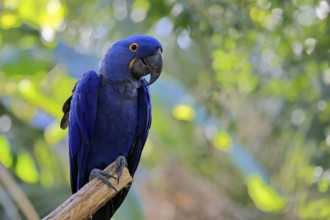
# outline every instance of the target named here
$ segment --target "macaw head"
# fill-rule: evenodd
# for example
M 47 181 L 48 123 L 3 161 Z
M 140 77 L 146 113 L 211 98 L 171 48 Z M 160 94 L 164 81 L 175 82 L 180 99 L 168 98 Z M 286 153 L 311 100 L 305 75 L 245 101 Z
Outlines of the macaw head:
M 116 81 L 135 79 L 139 81 L 142 77 L 150 74 L 150 79 L 147 85 L 149 85 L 156 81 L 160 75 L 162 68 L 162 47 L 159 41 L 154 38 L 149 36 L 139 35 L 135 35 L 119 41 L 112 46 L 107 52 L 101 63 L 100 72 L 105 78 Z

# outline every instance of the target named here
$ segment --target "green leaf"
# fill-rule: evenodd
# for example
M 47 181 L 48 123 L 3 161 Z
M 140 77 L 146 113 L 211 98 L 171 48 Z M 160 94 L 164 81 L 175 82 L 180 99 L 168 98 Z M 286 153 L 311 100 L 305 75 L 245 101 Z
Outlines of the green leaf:
M 269 185 L 265 183 L 261 176 L 258 174 L 251 174 L 247 179 L 247 184 L 248 190 L 250 197 L 253 201 L 257 208 L 265 212 L 278 212 L 283 211 L 286 206 L 287 202 L 286 201 L 282 196 L 278 194 L 274 188 Z
M 31 156 L 26 152 L 22 152 L 18 154 L 16 168 L 15 167 L 16 175 L 19 177 L 24 181 L 28 183 L 37 183 L 39 178 L 38 173 L 35 166 L 34 162 Z
M 0 163 L 2 163 L 5 167 L 9 167 L 11 166 L 13 161 L 13 157 L 11 151 L 10 145 L 7 139 L 4 135 L 0 135 Z

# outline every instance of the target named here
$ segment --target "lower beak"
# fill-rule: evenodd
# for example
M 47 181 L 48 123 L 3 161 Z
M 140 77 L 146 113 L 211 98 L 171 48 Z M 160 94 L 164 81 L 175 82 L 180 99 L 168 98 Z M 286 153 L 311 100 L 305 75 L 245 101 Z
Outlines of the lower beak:
M 147 57 L 143 58 L 136 58 L 133 62 L 130 69 L 133 76 L 138 79 L 149 74 L 150 74 L 150 79 L 148 83 L 148 85 L 150 85 L 158 79 L 161 73 L 162 69 L 162 63 L 163 65 L 161 49 L 158 49 L 151 55 Z

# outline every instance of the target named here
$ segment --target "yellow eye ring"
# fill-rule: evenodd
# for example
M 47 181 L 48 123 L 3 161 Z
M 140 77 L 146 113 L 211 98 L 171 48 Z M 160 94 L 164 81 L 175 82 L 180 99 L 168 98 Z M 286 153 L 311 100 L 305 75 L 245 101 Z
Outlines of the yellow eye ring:
M 136 43 L 132 43 L 129 47 L 129 48 L 132 52 L 136 52 L 138 48 L 138 44 Z

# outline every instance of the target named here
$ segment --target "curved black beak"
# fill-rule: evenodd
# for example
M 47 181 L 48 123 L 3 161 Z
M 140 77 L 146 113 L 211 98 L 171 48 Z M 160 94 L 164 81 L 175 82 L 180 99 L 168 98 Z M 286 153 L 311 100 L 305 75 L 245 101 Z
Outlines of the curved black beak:
M 151 55 L 147 57 L 143 58 L 136 58 L 131 65 L 130 70 L 131 68 L 131 73 L 136 79 L 140 79 L 140 78 L 149 74 L 150 74 L 150 79 L 148 83 L 148 87 L 150 85 L 158 79 L 161 73 L 162 69 L 163 62 L 162 59 L 162 54 L 161 49 L 158 49 Z

